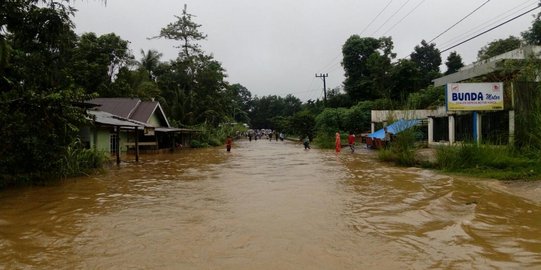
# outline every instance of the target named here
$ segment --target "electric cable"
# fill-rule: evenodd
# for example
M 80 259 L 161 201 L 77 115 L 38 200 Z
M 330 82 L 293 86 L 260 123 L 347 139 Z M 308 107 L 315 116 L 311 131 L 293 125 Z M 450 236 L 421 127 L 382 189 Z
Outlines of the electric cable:
M 429 44 L 431 43 L 435 40 L 447 32 L 454 27 L 477 11 L 485 5 L 491 1 L 492 0 L 487 0 L 482 4 L 471 12 L 457 22 L 432 39 L 427 43 Z
M 494 23 L 511 17 L 523 11 L 532 7 L 525 6 L 527 7 L 521 7 L 526 5 L 530 5 L 533 3 L 527 3 L 530 1 L 526 1 L 521 4 L 507 11 L 502 13 L 491 19 L 471 29 L 460 34 L 460 35 L 440 44 L 439 47 L 446 47 L 459 41 L 463 39 L 473 33 L 480 30 L 486 26 L 490 25 Z M 515 12 L 516 9 L 520 9 L 519 10 Z
M 381 26 L 372 33 L 372 37 L 373 36 L 385 25 L 399 12 L 412 0 L 407 0 L 404 4 L 400 6 L 398 10 L 393 13 Z
M 467 42 L 472 40 L 478 37 L 504 25 L 518 18 L 523 16 L 540 7 L 541 7 L 541 2 L 539 5 L 534 8 L 531 9 L 508 20 L 493 27 L 478 34 L 459 43 L 441 51 L 439 52 L 442 53 L 448 51 Z
M 410 15 L 426 1 L 427 0 L 420 0 L 422 1 L 418 4 L 404 16 L 397 22 L 395 24 L 382 34 L 382 36 L 384 36 L 393 29 L 399 24 L 406 18 Z M 491 0 L 487 0 L 489 1 Z
M 385 11 L 394 0 L 390 0 L 384 8 L 377 14 L 367 26 L 363 29 L 359 35 L 361 36 L 366 30 L 367 28 L 371 26 L 376 19 Z

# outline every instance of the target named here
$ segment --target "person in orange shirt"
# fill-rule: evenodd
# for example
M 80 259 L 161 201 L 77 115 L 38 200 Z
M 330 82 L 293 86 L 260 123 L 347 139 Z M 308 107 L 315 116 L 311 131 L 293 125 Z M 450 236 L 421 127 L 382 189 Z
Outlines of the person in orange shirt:
M 341 143 L 340 134 L 338 131 L 336 134 L 335 144 L 336 148 L 336 153 L 339 153 L 341 150 Z

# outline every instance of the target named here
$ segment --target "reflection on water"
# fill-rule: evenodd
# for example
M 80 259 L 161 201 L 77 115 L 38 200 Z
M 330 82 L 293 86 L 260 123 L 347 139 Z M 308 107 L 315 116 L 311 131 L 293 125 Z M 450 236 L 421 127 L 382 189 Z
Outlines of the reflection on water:
M 56 186 L 5 190 L 0 195 L 0 268 L 11 269 L 31 268 L 40 269 L 377 269 L 541 269 L 541 206 L 537 203 L 492 188 L 483 181 L 460 179 L 414 168 L 396 168 L 376 162 L 372 152 L 363 149 L 354 155 L 345 152 L 337 156 L 334 152 L 314 149 L 305 151 L 300 144 L 261 141 L 238 141 L 230 154 L 221 148 L 198 150 L 184 150 L 176 154 L 143 156 L 143 162 L 123 164 L 105 174 L 65 182 Z

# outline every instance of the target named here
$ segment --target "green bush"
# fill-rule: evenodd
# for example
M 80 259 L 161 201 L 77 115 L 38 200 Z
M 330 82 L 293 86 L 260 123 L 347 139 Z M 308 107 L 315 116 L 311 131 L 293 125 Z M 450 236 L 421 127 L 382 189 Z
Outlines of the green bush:
M 506 147 L 469 143 L 466 143 L 454 146 L 447 146 L 439 148 L 436 156 L 437 160 L 435 166 L 438 168 L 446 171 L 471 174 L 478 176 L 495 178 L 500 179 L 526 179 L 535 177 L 540 175 L 541 171 L 541 167 L 538 156 L 532 159 L 531 153 L 519 151 L 512 147 Z
M 314 139 L 314 143 L 320 148 L 327 149 L 331 149 L 335 148 L 335 133 L 330 134 L 328 133 L 323 132 L 319 132 Z
M 393 162 L 401 166 L 413 166 L 417 164 L 415 157 L 416 145 L 416 140 L 418 131 L 414 127 L 403 131 L 397 135 L 393 141 L 389 145 L 388 149 L 381 149 L 378 153 L 378 158 L 383 161 Z
M 65 156 L 60 160 L 60 177 L 69 177 L 82 175 L 87 174 L 91 172 L 96 169 L 102 169 L 109 160 L 109 156 L 105 152 L 92 149 L 85 149 L 82 144 L 80 140 L 76 140 L 66 148 Z
M 194 140 L 196 139 L 192 140 L 191 140 L 190 144 L 192 148 L 202 148 L 210 146 L 206 143 L 203 143 L 198 140 Z

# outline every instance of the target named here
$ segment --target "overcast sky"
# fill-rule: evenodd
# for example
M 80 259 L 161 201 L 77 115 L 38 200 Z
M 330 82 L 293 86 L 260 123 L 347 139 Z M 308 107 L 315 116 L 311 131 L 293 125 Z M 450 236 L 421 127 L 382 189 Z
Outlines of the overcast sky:
M 228 74 L 228 82 L 242 84 L 255 96 L 292 94 L 302 100 L 322 98 L 323 81 L 314 77 L 316 73 L 328 73 L 327 88 L 334 88 L 342 85 L 344 72 L 341 66 L 341 47 L 350 36 L 355 34 L 374 37 L 391 36 L 394 43 L 394 52 L 401 58 L 408 56 L 422 40 L 430 41 L 480 6 L 488 0 L 228 0 L 108 0 L 106 5 L 97 1 L 75 1 L 75 6 L 78 10 L 74 19 L 77 33 L 94 32 L 99 35 L 112 32 L 131 42 L 130 47 L 136 58 L 141 59 L 140 50 L 156 49 L 163 54 L 163 61 L 174 59 L 178 54 L 174 41 L 146 39 L 159 34 L 161 28 L 176 20 L 174 15 L 181 15 L 184 4 L 188 5 L 188 13 L 195 15 L 194 21 L 203 26 L 199 29 L 209 37 L 199 43 L 206 53 L 213 54 L 216 60 L 220 61 Z M 434 41 L 439 49 L 443 50 L 483 31 L 535 7 L 539 0 L 489 0 L 482 8 Z M 453 49 L 461 55 L 466 65 L 475 61 L 479 49 L 494 40 L 518 35 L 530 27 L 535 15 L 540 8 L 501 27 Z M 441 54 L 444 63 L 449 52 Z

